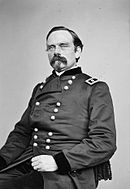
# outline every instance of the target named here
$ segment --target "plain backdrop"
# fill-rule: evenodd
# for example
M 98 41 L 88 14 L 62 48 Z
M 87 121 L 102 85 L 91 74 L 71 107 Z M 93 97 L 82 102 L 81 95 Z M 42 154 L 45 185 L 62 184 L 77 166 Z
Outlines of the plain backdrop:
M 79 63 L 82 67 L 84 72 L 107 82 L 110 88 L 114 104 L 117 133 L 117 151 L 111 160 L 113 173 L 113 181 L 102 181 L 99 186 L 99 189 L 130 189 L 130 133 L 129 126 L 130 106 L 130 88 L 129 76 L 130 72 L 129 65 L 129 10 L 129 0 L 0 0 L 0 148 L 4 143 L 9 133 L 13 128 L 15 124 L 19 120 L 27 105 L 31 95 L 33 87 L 39 82 L 42 82 L 52 71 L 48 61 L 46 50 L 45 41 L 46 34 L 53 26 L 62 25 L 69 27 L 79 35 L 84 45 L 84 50 Z

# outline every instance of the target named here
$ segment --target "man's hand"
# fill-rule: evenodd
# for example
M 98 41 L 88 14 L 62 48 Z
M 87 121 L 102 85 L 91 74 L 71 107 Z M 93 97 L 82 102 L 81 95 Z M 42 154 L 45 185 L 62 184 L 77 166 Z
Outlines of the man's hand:
M 52 172 L 57 170 L 58 168 L 56 163 L 53 157 L 54 156 L 48 155 L 41 155 L 37 156 L 31 159 L 32 165 L 32 167 L 35 169 L 33 170 L 48 172 L 46 171 Z

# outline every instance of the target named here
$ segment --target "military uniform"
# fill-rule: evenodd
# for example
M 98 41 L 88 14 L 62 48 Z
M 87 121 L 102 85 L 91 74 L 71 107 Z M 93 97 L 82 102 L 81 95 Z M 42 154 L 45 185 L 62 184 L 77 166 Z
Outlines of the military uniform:
M 41 172 L 44 182 L 44 189 L 71 189 L 75 188 L 82 189 L 95 189 L 95 176 L 94 171 L 96 167 L 100 168 L 100 165 L 104 165 L 112 156 L 116 149 L 116 143 L 115 130 L 113 106 L 108 86 L 105 82 L 98 81 L 83 73 L 82 72 L 80 67 L 64 72 L 61 76 L 57 76 L 55 72 L 47 78 L 45 82 L 39 84 L 35 87 L 30 101 L 28 107 L 20 120 L 16 125 L 14 130 L 10 134 L 5 145 L 1 148 L 0 155 L 6 162 L 7 166 L 3 171 L 22 163 L 34 156 L 42 154 L 52 155 L 54 158 L 58 166 L 58 170 L 54 172 Z

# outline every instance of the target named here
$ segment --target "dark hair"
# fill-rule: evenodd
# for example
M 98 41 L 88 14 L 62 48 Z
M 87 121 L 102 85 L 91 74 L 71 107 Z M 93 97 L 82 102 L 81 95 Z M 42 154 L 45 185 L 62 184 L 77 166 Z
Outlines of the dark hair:
M 54 27 L 49 31 L 47 35 L 46 40 L 48 40 L 48 38 L 52 32 L 62 30 L 68 31 L 72 36 L 74 45 L 75 46 L 75 50 L 78 46 L 81 48 L 81 52 L 83 50 L 83 46 L 82 42 L 78 36 L 75 32 L 63 26 L 57 26 L 55 27 Z

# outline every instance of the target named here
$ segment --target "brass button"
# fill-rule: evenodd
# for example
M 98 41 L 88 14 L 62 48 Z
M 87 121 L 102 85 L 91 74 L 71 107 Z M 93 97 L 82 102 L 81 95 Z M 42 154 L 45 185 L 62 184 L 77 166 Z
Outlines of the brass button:
M 62 105 L 60 104 L 62 103 L 58 102 L 55 104 L 59 107 Z
M 76 76 L 72 76 L 73 81 L 75 78 L 76 80 Z
M 36 147 L 39 145 L 37 143 L 33 143 L 33 146 Z
M 36 135 L 35 134 L 33 138 L 36 139 L 39 137 Z
M 58 112 L 58 108 L 55 108 L 54 111 L 56 114 Z
M 70 88 L 68 86 L 64 86 L 64 90 L 68 90 Z
M 41 85 L 40 88 L 41 90 L 43 87 L 43 85 Z
M 45 149 L 49 150 L 50 148 L 51 147 L 47 145 L 46 147 L 45 145 Z
M 40 102 L 37 102 L 35 103 L 37 107 L 38 106 L 40 105 Z
M 50 143 L 52 141 L 49 139 L 50 138 L 46 139 L 46 143 Z
M 53 114 L 51 117 L 52 122 L 54 119 L 55 121 L 55 116 Z
M 74 82 L 72 80 L 68 80 L 68 84 L 70 85 Z
M 34 128 L 34 131 L 37 132 L 38 130 L 38 128 Z
M 52 132 L 48 132 L 48 136 L 52 136 L 54 134 Z

